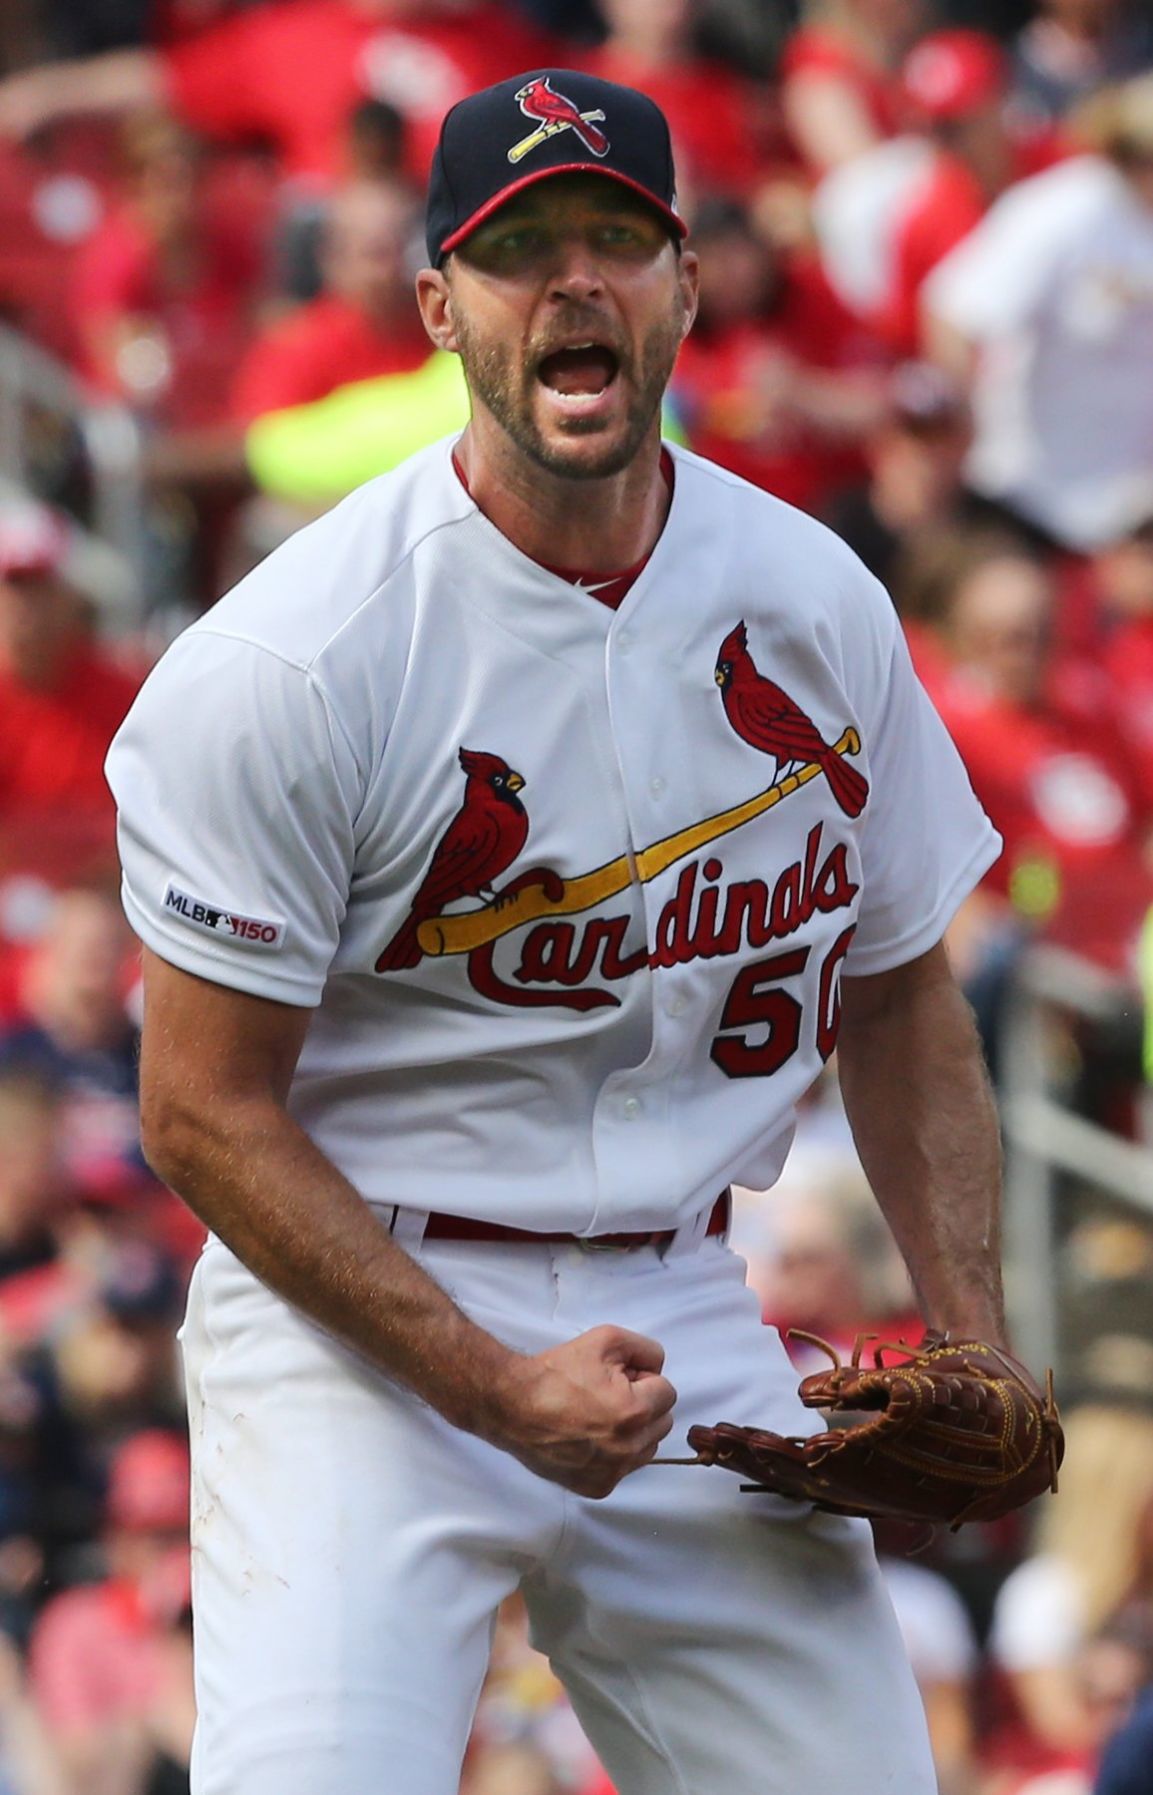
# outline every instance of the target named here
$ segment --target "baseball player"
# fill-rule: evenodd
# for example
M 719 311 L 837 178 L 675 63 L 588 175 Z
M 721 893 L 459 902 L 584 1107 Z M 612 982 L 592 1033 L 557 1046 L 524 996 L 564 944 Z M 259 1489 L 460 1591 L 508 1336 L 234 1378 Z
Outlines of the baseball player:
M 928 1795 L 935 1786 L 920 1710 L 864 1524 L 759 1494 L 718 1470 L 652 1465 L 699 1418 L 813 1431 L 788 1362 L 725 1242 L 729 1180 L 771 1185 L 788 1151 L 794 1108 L 838 1043 L 845 1099 L 866 1167 L 934 1325 L 999 1339 L 996 1130 L 969 1019 L 939 945 L 953 911 L 994 859 L 998 842 L 910 668 L 889 600 L 846 548 L 809 518 L 659 438 L 660 398 L 694 313 L 698 271 L 676 205 L 667 125 L 647 98 L 591 76 L 550 69 L 472 95 L 447 115 L 431 182 L 419 302 L 432 343 L 461 356 L 473 403 L 469 428 L 364 487 L 286 544 L 172 646 L 112 747 L 127 911 L 144 944 L 143 1130 L 150 1159 L 213 1231 L 194 1277 L 183 1339 L 191 1409 L 199 1721 L 192 1782 L 199 1795 L 454 1795 L 498 1603 L 515 1588 L 621 1795 Z

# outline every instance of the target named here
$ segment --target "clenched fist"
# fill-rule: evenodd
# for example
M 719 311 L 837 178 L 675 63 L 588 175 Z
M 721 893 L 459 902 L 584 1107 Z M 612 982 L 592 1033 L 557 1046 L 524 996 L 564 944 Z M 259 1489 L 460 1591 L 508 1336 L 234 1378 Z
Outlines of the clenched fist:
M 676 1390 L 662 1374 L 665 1353 L 658 1342 L 615 1326 L 601 1325 L 558 1347 L 530 1357 L 510 1358 L 492 1395 L 490 1416 L 482 1432 L 491 1442 L 512 1454 L 538 1475 L 586 1497 L 601 1498 L 609 1495 L 623 1477 L 650 1461 L 671 1429 Z

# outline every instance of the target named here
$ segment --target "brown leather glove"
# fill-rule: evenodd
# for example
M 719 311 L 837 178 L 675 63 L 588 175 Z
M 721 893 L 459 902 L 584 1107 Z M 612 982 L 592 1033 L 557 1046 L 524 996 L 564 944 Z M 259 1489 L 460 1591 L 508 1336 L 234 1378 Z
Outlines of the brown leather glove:
M 933 1524 L 995 1519 L 1055 1487 L 1065 1443 L 1049 1375 L 1043 1392 L 1023 1365 L 1004 1349 L 977 1341 L 951 1341 L 946 1334 L 928 1333 L 919 1347 L 875 1345 L 870 1368 L 859 1363 L 870 1336 L 859 1338 L 848 1366 L 826 1342 L 798 1331 L 794 1334 L 829 1352 L 834 1369 L 804 1377 L 798 1392 L 808 1408 L 863 1412 L 861 1420 L 803 1440 L 729 1423 L 691 1427 L 687 1438 L 700 1464 L 725 1466 L 748 1479 L 748 1487 L 794 1498 L 834 1513 Z M 887 1353 L 904 1354 L 899 1362 L 885 1364 Z

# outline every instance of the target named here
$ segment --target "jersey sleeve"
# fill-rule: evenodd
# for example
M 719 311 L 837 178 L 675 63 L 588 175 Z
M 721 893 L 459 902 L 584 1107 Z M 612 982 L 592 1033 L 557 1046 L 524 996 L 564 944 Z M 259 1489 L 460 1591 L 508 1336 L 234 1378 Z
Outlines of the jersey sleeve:
M 123 900 L 129 921 L 146 946 L 184 971 L 254 995 L 300 1006 L 318 1005 L 344 916 L 352 870 L 361 779 L 355 756 L 323 690 L 309 671 L 246 639 L 198 628 L 181 637 L 154 670 L 112 744 L 105 771 L 117 802 Z
M 851 976 L 888 971 L 925 953 L 938 942 L 961 903 L 997 859 L 1002 842 L 976 798 L 960 756 L 913 669 L 904 636 L 887 597 L 875 587 L 883 608 L 879 649 L 880 678 L 873 705 L 860 708 L 868 750 L 870 791 L 862 840 L 863 889 L 857 930 L 843 970 Z

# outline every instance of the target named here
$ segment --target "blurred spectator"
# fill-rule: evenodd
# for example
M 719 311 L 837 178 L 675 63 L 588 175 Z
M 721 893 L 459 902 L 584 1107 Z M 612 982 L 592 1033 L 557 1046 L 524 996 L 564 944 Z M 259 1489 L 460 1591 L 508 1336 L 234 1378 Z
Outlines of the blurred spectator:
M 113 736 L 134 698 L 139 683 L 97 646 L 90 606 L 70 581 L 70 531 L 64 517 L 30 501 L 0 509 L 0 824 L 33 817 L 42 829 L 53 811 L 98 813 L 111 831 L 114 811 L 103 778 L 103 760 Z
M 607 35 L 602 45 L 579 56 L 579 66 L 606 79 L 633 86 L 650 95 L 666 114 L 672 135 L 679 187 L 691 196 L 716 191 L 734 195 L 748 194 L 763 171 L 767 122 L 758 109 L 758 97 L 751 83 L 723 65 L 699 55 L 693 37 L 702 13 L 701 0 L 597 0 Z
M 883 388 L 868 339 L 835 299 L 812 258 L 778 251 L 758 234 L 737 202 L 714 200 L 701 207 L 693 238 L 701 259 L 701 298 L 698 319 L 680 354 L 673 389 L 693 449 L 787 501 L 813 511 L 826 506 L 835 490 L 860 476 L 862 444 L 883 413 Z
M 174 428 L 215 422 L 225 415 L 229 385 L 249 336 L 262 277 L 261 230 L 249 212 L 231 212 L 206 182 L 201 154 L 191 138 L 164 112 L 135 115 L 121 128 L 124 182 L 119 204 L 87 244 L 78 261 L 74 304 L 82 335 L 85 373 L 97 388 L 126 402 L 153 423 Z
M 566 1795 L 566 1785 L 560 1781 L 546 1755 L 531 1745 L 506 1744 L 482 1749 L 470 1763 L 461 1786 L 461 1795 Z
M 1153 1690 L 1147 1690 L 1126 1722 L 1106 1747 L 1093 1788 L 1093 1795 L 1153 1795 Z
M 193 1721 L 187 1532 L 189 1499 L 187 1448 L 174 1434 L 152 1429 L 127 1439 L 114 1461 L 109 1486 L 104 1547 L 107 1574 L 100 1582 L 62 1592 L 47 1604 L 33 1635 L 30 1663 L 34 1696 L 67 1770 L 69 1795 L 144 1795 L 162 1773 L 172 1789 L 185 1787 Z
M 100 889 L 80 887 L 60 892 L 51 900 L 45 928 L 26 958 L 19 981 L 22 1014 L 0 1032 L 0 1064 L 13 1063 L 36 1069 L 58 1092 L 61 1102 L 61 1162 L 77 1191 L 100 1195 L 150 1184 L 140 1152 L 137 1106 L 136 1031 L 125 1009 L 126 974 L 135 945 L 115 894 Z
M 1101 96 L 1083 125 L 1096 153 L 1076 157 L 1008 190 L 974 231 L 935 268 L 924 288 L 929 343 L 943 364 L 973 381 L 976 435 L 967 475 L 976 491 L 1068 548 L 1092 551 L 1122 534 L 1148 513 L 1153 477 L 1153 73 Z
M 814 195 L 814 216 L 825 266 L 839 297 L 861 314 L 896 355 L 916 355 L 920 344 L 919 298 L 922 284 L 933 267 L 974 228 L 992 201 L 1010 184 L 1043 168 L 1053 157 L 1053 142 L 1024 134 L 1007 105 L 1009 66 L 1002 48 L 991 38 L 972 30 L 948 30 L 926 36 L 905 59 L 901 78 L 907 133 L 882 143 L 830 172 Z
M 0 1633 L 0 1790 L 5 1795 L 69 1795 L 64 1771 L 28 1692 L 26 1675 L 17 1647 L 5 1634 Z
M 141 1427 L 179 1427 L 183 1418 L 175 1335 L 180 1316 L 184 1284 L 170 1259 L 158 1248 L 140 1240 L 105 1241 L 106 1262 L 97 1285 L 85 1301 L 75 1303 L 58 1321 L 51 1344 L 55 1396 L 65 1418 L 79 1431 L 89 1474 L 100 1475 L 125 1435 Z
M 237 377 L 232 404 L 233 415 L 245 423 L 258 415 L 317 400 L 343 385 L 377 376 L 413 371 L 433 354 L 415 303 L 413 281 L 419 212 L 416 197 L 406 185 L 388 177 L 357 180 L 342 188 L 334 199 L 324 227 L 322 262 L 324 289 L 319 297 L 266 331 L 249 351 Z
M 1153 1638 L 1153 1414 L 1095 1403 L 1078 1408 L 1066 1417 L 1067 1446 L 1059 1493 L 1040 1513 L 1037 1552 L 1012 1572 L 998 1596 L 990 1644 L 994 1660 L 1006 1676 L 1031 1742 L 1056 1751 L 1094 1753 L 1102 1743 L 1102 1698 L 1113 1705 L 1106 1722 L 1118 1721 L 1117 1705 L 1147 1678 Z
M 1101 660 L 1109 683 L 1109 706 L 1130 746 L 1139 778 L 1153 805 L 1153 513 L 1127 535 L 1101 552 L 1094 564 L 1095 596 L 1109 631 Z
M 966 397 L 956 382 L 928 363 L 907 363 L 895 369 L 888 385 L 886 415 L 868 442 L 869 480 L 844 491 L 828 511 L 827 520 L 887 588 L 892 586 L 901 556 L 914 544 L 943 531 L 955 530 L 967 514 L 960 474 L 972 439 L 971 417 Z
M 908 1539 L 894 1539 L 888 1551 L 884 1526 L 877 1530 L 879 1559 L 925 1709 L 940 1795 L 974 1795 L 976 1772 L 976 1726 L 975 1685 L 979 1656 L 974 1629 L 964 1604 L 945 1577 L 923 1562 L 914 1562 L 900 1554 L 908 1549 Z M 907 1535 L 907 1529 L 889 1530 Z
M 59 1145 L 60 1098 L 54 1089 L 34 1072 L 13 1066 L 0 1070 L 0 1329 L 8 1343 L 39 1339 L 57 1313 L 76 1294 L 76 1281 L 61 1254 L 59 1224 L 73 1193 L 64 1172 Z
M 159 48 L 130 49 L 69 63 L 42 65 L 0 83 L 0 132 L 23 138 L 56 119 L 82 113 L 116 113 L 168 101 L 187 124 L 215 142 L 261 141 L 271 146 L 285 174 L 306 187 L 328 184 L 342 172 L 344 130 L 351 110 L 366 96 L 386 100 L 402 112 L 410 128 L 411 175 L 424 179 L 445 110 L 476 88 L 551 61 L 548 44 L 504 6 L 466 0 L 271 0 L 213 21 L 196 34 Z
M 898 130 L 901 113 L 899 70 L 903 57 L 933 15 L 925 0 L 809 0 L 800 26 L 786 44 L 780 67 L 785 120 L 802 160 L 818 175 L 858 156 Z
M 255 344 L 239 374 L 233 401 L 237 437 L 256 485 L 275 502 L 250 507 L 245 518 L 247 560 L 273 546 L 309 514 L 467 421 L 468 404 L 458 357 L 433 350 L 420 319 L 413 293 L 417 208 L 411 189 L 393 178 L 354 181 L 339 191 L 324 225 L 324 290 L 319 297 L 272 328 Z
M 1018 113 L 1029 120 L 1054 121 L 1068 114 L 1078 103 L 1106 84 L 1123 80 L 1153 66 L 1153 24 L 1143 0 L 1038 0 L 1034 16 L 1021 29 L 1014 46 L 1014 104 Z
M 806 1372 L 828 1366 L 828 1356 L 807 1341 L 785 1337 L 794 1328 L 824 1340 L 846 1360 L 851 1356 L 858 1336 L 872 1333 L 888 1339 L 919 1340 L 924 1332 L 900 1258 L 862 1173 L 849 1160 L 818 1155 L 761 1198 L 740 1192 L 735 1213 L 734 1241 L 749 1263 L 748 1283 L 760 1298 L 765 1322 L 779 1329 L 795 1365 Z
M 305 302 L 316 299 L 324 283 L 323 260 L 325 225 L 335 196 L 331 190 L 295 196 L 292 205 L 281 209 L 274 246 L 275 284 L 278 293 L 290 301 Z M 407 130 L 402 113 L 388 102 L 369 98 L 355 106 L 345 122 L 343 184 L 380 181 L 401 183 L 405 180 Z
M 77 345 L 76 322 L 70 303 L 72 270 L 79 251 L 100 224 L 114 180 L 113 160 L 106 130 L 83 120 L 43 135 L 24 145 L 0 139 L 0 317 L 60 356 L 74 358 Z
M 582 1791 L 600 1766 L 582 1731 L 565 1692 L 545 1658 L 530 1645 L 524 1601 L 517 1594 L 502 1603 L 497 1618 L 489 1667 L 480 1697 L 461 1795 L 509 1795 L 524 1788 L 524 1795 L 561 1795 L 562 1791 Z
M 1053 579 L 1041 563 L 1009 540 L 975 537 L 937 543 L 909 572 L 898 593 L 919 670 L 964 760 L 975 790 L 1005 841 L 1004 853 L 957 919 L 957 947 L 964 977 L 1006 950 L 1018 923 L 1046 923 L 1057 914 L 1066 918 L 1084 953 L 1110 960 L 1128 950 L 1139 918 L 1153 897 L 1147 856 L 1153 812 L 1135 774 L 1126 744 L 1090 689 L 1058 680 L 1049 648 L 1055 599 Z M 982 922 L 964 947 L 964 932 L 977 916 Z

